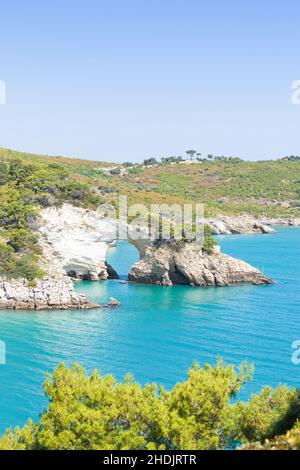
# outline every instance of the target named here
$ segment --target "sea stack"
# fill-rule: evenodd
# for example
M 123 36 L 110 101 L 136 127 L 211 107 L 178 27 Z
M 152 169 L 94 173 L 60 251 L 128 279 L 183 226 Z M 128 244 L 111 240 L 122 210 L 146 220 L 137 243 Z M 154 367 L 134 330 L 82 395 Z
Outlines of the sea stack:
M 198 286 L 225 286 L 236 283 L 271 284 L 273 283 L 271 279 L 261 273 L 258 269 L 243 261 L 221 253 L 206 254 L 198 245 L 191 243 L 185 243 L 178 251 L 172 244 L 162 243 L 160 247 L 148 249 L 146 255 L 138 262 L 131 267 L 129 274 L 129 280 L 140 283 L 169 286 L 178 284 Z

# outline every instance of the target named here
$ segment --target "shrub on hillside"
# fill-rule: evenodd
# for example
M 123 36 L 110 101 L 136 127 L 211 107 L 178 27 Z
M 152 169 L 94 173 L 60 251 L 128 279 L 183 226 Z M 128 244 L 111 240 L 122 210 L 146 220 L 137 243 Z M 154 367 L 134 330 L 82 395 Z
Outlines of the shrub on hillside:
M 25 255 L 19 256 L 14 253 L 13 247 L 5 243 L 0 242 L 0 276 L 9 279 L 14 279 L 23 278 L 32 281 L 36 279 L 42 278 L 43 272 L 39 266 L 39 258 L 37 254 L 31 253 Z
M 218 244 L 216 240 L 212 236 L 210 227 L 207 225 L 205 225 L 204 228 L 204 238 L 203 251 L 209 254 L 213 254 L 214 253 L 214 249 Z
M 24 278 L 31 281 L 42 278 L 44 274 L 43 270 L 40 268 L 38 263 L 39 259 L 37 255 L 33 254 L 29 254 L 16 259 L 14 267 L 11 273 L 11 277 L 16 278 Z
M 13 269 L 15 261 L 15 257 L 14 252 L 12 247 L 3 242 L 0 242 L 0 274 L 1 276 L 5 276 L 7 272 L 9 272 Z
M 12 247 L 15 252 L 20 252 L 33 251 L 39 254 L 40 250 L 38 243 L 38 238 L 36 234 L 30 230 L 21 228 L 23 229 L 13 229 L 8 232 L 9 239 L 8 244 Z

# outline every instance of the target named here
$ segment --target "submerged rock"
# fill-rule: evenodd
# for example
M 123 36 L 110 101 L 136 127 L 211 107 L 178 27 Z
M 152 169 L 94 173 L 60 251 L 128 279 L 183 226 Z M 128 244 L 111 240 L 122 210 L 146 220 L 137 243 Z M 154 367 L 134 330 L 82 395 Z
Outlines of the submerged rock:
M 121 305 L 120 301 L 119 301 L 116 299 L 112 297 L 111 296 L 107 305 L 110 307 L 114 307 L 119 306 Z
M 257 284 L 272 284 L 272 280 L 262 274 L 259 270 L 248 264 L 240 260 L 221 253 L 215 253 L 211 255 L 202 252 L 201 248 L 195 244 L 191 243 L 187 243 L 178 251 L 168 244 L 162 244 L 159 248 L 148 250 L 146 256 L 137 263 L 133 265 L 129 272 L 129 280 L 140 283 L 168 286 L 175 284 L 181 284 L 197 286 L 224 286 L 243 282 Z
M 113 308 L 117 307 L 121 305 L 121 302 L 116 299 L 112 297 L 110 297 L 109 302 L 105 304 L 102 304 L 101 307 L 104 308 Z

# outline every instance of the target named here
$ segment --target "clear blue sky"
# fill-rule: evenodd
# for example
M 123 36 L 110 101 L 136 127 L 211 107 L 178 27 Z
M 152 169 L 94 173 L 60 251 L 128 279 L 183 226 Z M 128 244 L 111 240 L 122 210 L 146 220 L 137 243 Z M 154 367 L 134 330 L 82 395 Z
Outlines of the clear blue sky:
M 147 157 L 181 154 L 189 147 L 204 153 L 232 155 L 250 159 L 272 158 L 287 154 L 300 154 L 300 106 L 291 105 L 291 82 L 300 78 L 300 0 L 205 1 L 197 0 L 109 0 L 17 1 L 1 2 L 0 55 L 0 78 L 7 84 L 7 104 L 0 107 L 0 146 L 41 153 L 118 161 L 141 160 Z

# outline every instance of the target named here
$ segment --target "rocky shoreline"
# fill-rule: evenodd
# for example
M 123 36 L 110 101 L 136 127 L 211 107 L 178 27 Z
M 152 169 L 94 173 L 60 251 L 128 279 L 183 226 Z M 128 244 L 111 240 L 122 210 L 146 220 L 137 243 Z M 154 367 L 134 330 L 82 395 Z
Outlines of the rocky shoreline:
M 16 280 L 8 281 L 0 278 L 0 309 L 27 310 L 57 310 L 80 309 L 89 309 L 98 307 L 99 305 L 90 302 L 85 295 L 79 294 L 74 290 L 73 282 L 68 279 L 60 280 L 44 280 L 38 281 L 34 287 L 31 287 L 26 280 Z
M 96 212 L 66 204 L 60 207 L 53 207 L 42 210 L 39 226 L 40 243 L 43 253 L 40 266 L 46 274 L 44 280 L 38 281 L 33 288 L 24 280 L 14 280 L 10 281 L 0 278 L 0 309 L 47 310 L 86 309 L 102 306 L 90 302 L 85 296 L 77 293 L 74 289 L 73 281 L 77 279 L 97 280 L 118 279 L 118 274 L 106 261 L 106 254 L 109 247 L 115 243 L 115 235 L 110 222 L 98 216 Z M 176 284 L 183 284 L 195 286 L 224 286 L 241 282 L 260 284 L 272 284 L 271 280 L 257 269 L 242 261 L 218 252 L 209 255 L 189 242 L 177 249 L 167 244 L 158 247 L 144 240 L 129 240 L 139 251 L 140 261 L 132 266 L 129 272 L 129 281 L 148 284 L 157 284 L 165 286 Z M 204 221 L 210 225 L 213 234 L 221 235 L 254 233 L 271 234 L 277 233 L 271 226 L 281 225 L 290 226 L 300 225 L 300 219 L 291 220 L 285 219 L 258 219 L 245 215 L 233 217 L 221 215 Z
M 40 235 L 40 241 L 44 254 L 42 267 L 54 278 L 67 274 L 74 279 L 101 280 L 118 278 L 118 274 L 106 261 L 107 250 L 116 239 L 116 235 L 113 227 L 109 220 L 102 218 L 95 212 L 73 206 L 69 204 L 65 204 L 58 208 L 53 207 L 41 210 Z M 247 215 L 232 217 L 221 215 L 211 219 L 207 219 L 203 222 L 209 224 L 213 234 L 218 235 L 263 233 L 272 234 L 277 233 L 270 225 L 277 225 L 283 221 L 269 219 L 259 220 Z M 138 249 L 141 259 L 145 257 L 148 248 L 152 246 L 145 240 L 129 240 Z M 285 220 L 285 225 L 292 223 Z
M 247 216 L 232 217 L 226 216 L 219 216 L 213 219 L 208 219 L 207 222 L 210 227 L 211 231 L 213 235 L 223 235 L 246 234 L 256 233 L 269 234 L 273 234 L 277 232 L 270 225 L 263 221 L 260 221 L 254 218 Z
M 275 234 L 276 230 L 271 227 L 273 226 L 300 226 L 300 219 L 289 219 L 265 218 L 257 219 L 251 216 L 246 215 L 236 216 L 235 217 L 220 215 L 211 219 L 207 219 L 206 222 L 210 227 L 213 235 L 223 235 L 246 234 Z

